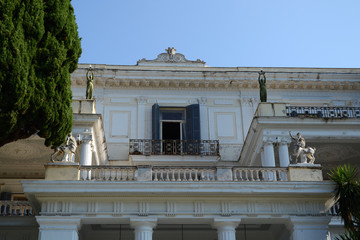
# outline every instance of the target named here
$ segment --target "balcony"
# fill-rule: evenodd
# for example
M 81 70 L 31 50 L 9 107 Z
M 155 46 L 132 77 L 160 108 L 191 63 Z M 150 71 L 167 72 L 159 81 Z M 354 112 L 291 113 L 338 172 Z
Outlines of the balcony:
M 129 144 L 129 155 L 142 155 L 146 156 L 157 155 L 173 155 L 182 156 L 187 155 L 194 156 L 198 155 L 203 156 L 219 156 L 219 140 L 164 140 L 142 139 L 130 139 Z

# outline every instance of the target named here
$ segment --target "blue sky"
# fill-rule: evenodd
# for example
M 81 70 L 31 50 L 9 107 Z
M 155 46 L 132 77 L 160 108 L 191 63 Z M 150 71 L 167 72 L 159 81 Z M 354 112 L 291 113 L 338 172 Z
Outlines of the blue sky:
M 90 63 L 124 65 L 135 65 L 140 58 L 154 59 L 168 47 L 175 47 L 179 53 L 184 54 L 188 60 L 200 59 L 206 61 L 208 66 L 217 67 L 325 67 L 356 68 L 360 67 L 360 0 L 354 0 L 217 0 L 85 0 L 72 0 L 82 44 L 83 52 L 79 63 Z

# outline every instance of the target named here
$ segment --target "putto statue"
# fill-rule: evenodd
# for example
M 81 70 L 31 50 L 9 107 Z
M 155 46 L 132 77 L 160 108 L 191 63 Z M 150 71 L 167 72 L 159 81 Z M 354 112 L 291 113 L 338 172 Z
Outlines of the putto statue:
M 92 99 L 93 95 L 94 84 L 93 83 L 94 79 L 94 75 L 91 65 L 90 66 L 86 74 L 87 82 L 86 95 L 86 99 Z
M 259 82 L 260 92 L 260 98 L 261 102 L 265 102 L 267 101 L 267 97 L 266 82 L 265 72 L 262 69 L 259 73 L 258 82 Z
M 297 133 L 296 137 L 293 136 L 289 130 L 289 134 L 292 139 L 294 143 L 294 150 L 292 155 L 295 156 L 295 163 L 298 163 L 298 159 L 300 155 L 300 163 L 307 163 L 314 164 L 315 158 L 314 156 L 316 149 L 315 147 L 306 147 L 306 142 L 305 140 L 300 133 Z
M 65 143 L 61 146 L 57 147 L 54 153 L 51 157 L 51 161 L 53 162 L 55 161 L 70 162 L 74 162 L 75 160 L 75 154 L 77 147 L 77 142 L 74 136 L 73 137 L 71 132 L 70 132 L 67 137 Z M 60 154 L 64 154 L 61 160 L 57 160 L 56 157 L 60 155 Z

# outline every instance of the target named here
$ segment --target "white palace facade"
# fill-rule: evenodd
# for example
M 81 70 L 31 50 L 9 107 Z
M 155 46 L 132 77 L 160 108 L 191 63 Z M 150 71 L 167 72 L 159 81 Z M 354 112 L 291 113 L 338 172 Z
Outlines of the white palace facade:
M 328 173 L 337 166 L 350 163 L 360 168 L 360 69 L 209 67 L 201 60 L 191 61 L 169 48 L 167 52 L 159 54 L 155 60 L 142 59 L 132 66 L 92 65 L 94 88 L 92 99 L 85 99 L 89 66 L 81 63 L 71 77 L 73 94 L 73 136 L 79 141 L 73 161 L 63 162 L 60 155 L 50 162 L 54 151 L 44 146 L 44 141 L 37 136 L 7 144 L 0 149 L 0 240 L 93 240 L 97 239 L 116 240 L 216 240 L 304 240 L 329 240 L 344 232 L 332 195 L 336 186 L 329 180 Z M 315 151 L 315 163 L 305 163 L 309 160 L 301 154 L 297 163 L 293 154 L 295 146 L 289 132 L 295 137 L 300 132 L 309 147 Z M 258 77 L 262 69 L 266 74 L 267 102 L 260 102 Z

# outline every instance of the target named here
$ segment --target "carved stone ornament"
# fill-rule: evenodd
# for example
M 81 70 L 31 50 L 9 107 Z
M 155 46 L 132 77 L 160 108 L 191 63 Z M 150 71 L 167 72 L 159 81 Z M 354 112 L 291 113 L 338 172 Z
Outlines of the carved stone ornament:
M 144 58 L 138 61 L 136 65 L 143 66 L 182 66 L 205 67 L 206 63 L 198 58 L 196 61 L 191 61 L 186 59 L 184 55 L 179 53 L 176 53 L 176 49 L 174 47 L 170 48 L 170 47 L 164 50 L 167 52 L 159 54 L 156 59 L 152 60 L 147 60 Z

